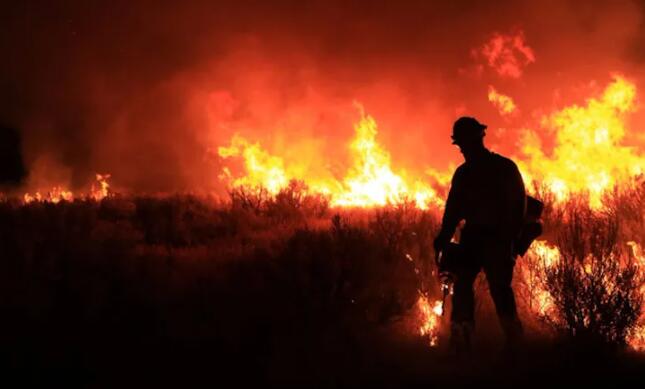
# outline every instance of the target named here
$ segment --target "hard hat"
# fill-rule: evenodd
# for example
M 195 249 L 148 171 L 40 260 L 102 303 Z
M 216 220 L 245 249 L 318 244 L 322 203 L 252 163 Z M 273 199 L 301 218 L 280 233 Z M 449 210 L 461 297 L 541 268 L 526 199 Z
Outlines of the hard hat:
M 480 138 L 484 136 L 484 131 L 487 127 L 486 125 L 482 124 L 472 117 L 466 117 L 464 116 L 455 121 L 453 126 L 452 141 L 453 144 L 458 144 L 463 141 Z

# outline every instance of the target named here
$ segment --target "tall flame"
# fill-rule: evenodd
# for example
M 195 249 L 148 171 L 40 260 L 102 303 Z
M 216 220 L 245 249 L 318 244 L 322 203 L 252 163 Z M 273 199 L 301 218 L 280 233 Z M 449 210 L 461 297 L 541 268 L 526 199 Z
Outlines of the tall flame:
M 349 171 L 343 182 L 343 191 L 336 194 L 332 201 L 333 205 L 346 206 L 360 206 L 383 205 L 390 203 L 396 203 L 407 197 L 415 201 L 418 207 L 425 209 L 432 203 L 442 204 L 434 190 L 419 180 L 409 182 L 400 175 L 393 172 L 390 165 L 390 154 L 382 148 L 376 140 L 377 130 L 377 124 L 371 116 L 363 114 L 361 120 L 354 126 L 356 135 L 351 145 L 351 150 L 354 161 L 354 165 Z
M 355 135 L 349 149 L 353 164 L 342 180 L 298 175 L 299 169 L 294 169 L 289 166 L 285 167 L 283 159 L 269 153 L 261 147 L 259 143 L 252 143 L 237 134 L 233 136 L 230 146 L 218 148 L 218 154 L 223 158 L 242 157 L 246 175 L 234 178 L 227 167 L 219 177 L 229 181 L 232 186 L 264 187 L 271 193 L 275 194 L 293 179 L 306 180 L 312 190 L 331 195 L 331 204 L 337 206 L 345 206 L 366 207 L 397 203 L 403 200 L 414 201 L 419 208 L 426 209 L 432 204 L 441 205 L 442 201 L 431 187 L 419 179 L 409 179 L 403 174 L 396 174 L 391 167 L 390 155 L 378 142 L 376 138 L 378 133 L 376 121 L 370 116 L 362 113 L 360 121 L 354 125 Z M 326 177 L 332 177 L 331 173 Z
M 89 197 L 97 201 L 101 200 L 109 195 L 109 188 L 110 186 L 107 180 L 112 176 L 109 174 L 96 174 L 95 176 L 96 182 L 92 185 L 91 190 Z
M 572 105 L 543 118 L 542 125 L 555 131 L 555 146 L 550 156 L 544 153 L 540 139 L 536 133 L 527 131 L 522 142 L 522 150 L 527 159 L 518 163 L 529 184 L 535 180 L 540 181 L 547 185 L 559 200 L 566 199 L 571 192 L 589 192 L 590 204 L 593 208 L 600 208 L 602 194 L 619 182 L 643 173 L 645 169 L 645 158 L 632 148 L 620 144 L 626 131 L 623 115 L 635 109 L 636 86 L 621 76 L 615 75 L 613 81 L 605 89 L 601 96 L 588 99 L 585 106 Z

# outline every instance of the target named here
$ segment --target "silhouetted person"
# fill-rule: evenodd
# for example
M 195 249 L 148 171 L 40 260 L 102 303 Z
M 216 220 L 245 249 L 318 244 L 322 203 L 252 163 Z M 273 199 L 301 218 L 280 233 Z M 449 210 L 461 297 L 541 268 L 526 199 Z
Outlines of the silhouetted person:
M 459 245 L 463 248 L 461 262 L 453 287 L 453 308 L 451 318 L 451 345 L 459 349 L 464 348 L 469 349 L 474 323 L 474 300 L 473 283 L 480 270 L 484 271 L 500 322 L 509 347 L 522 335 L 522 327 L 517 315 L 516 305 L 511 283 L 515 261 L 513 242 L 519 233 L 524 220 L 526 197 L 523 181 L 515 162 L 488 150 L 483 143 L 484 131 L 487 127 L 471 117 L 461 117 L 454 123 L 452 139 L 464 156 L 466 162 L 457 168 L 453 176 L 440 231 L 434 242 L 435 252 L 441 252 L 450 241 L 458 224 L 465 219 L 465 225 L 461 232 Z

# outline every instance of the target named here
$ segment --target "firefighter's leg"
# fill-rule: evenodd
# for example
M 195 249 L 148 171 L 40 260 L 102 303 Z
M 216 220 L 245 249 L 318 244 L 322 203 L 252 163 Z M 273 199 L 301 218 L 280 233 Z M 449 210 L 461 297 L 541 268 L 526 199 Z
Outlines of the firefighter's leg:
M 457 274 L 453 287 L 451 325 L 450 346 L 457 352 L 468 351 L 471 347 L 471 343 L 474 327 L 474 298 L 473 283 L 480 269 L 473 266 L 462 270 Z
M 495 305 L 500 324 L 505 335 L 508 345 L 516 343 L 522 336 L 522 326 L 517 313 L 516 303 L 513 290 L 511 286 L 514 264 L 514 260 L 502 250 L 502 255 L 492 259 L 484 264 L 484 269 L 488 282 L 491 295 Z

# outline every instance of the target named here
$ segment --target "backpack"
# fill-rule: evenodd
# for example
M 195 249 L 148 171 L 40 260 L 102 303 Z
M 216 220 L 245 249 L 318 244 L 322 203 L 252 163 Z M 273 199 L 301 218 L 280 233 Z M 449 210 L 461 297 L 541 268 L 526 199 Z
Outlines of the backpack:
M 543 230 L 540 220 L 544 207 L 544 203 L 535 198 L 527 195 L 527 206 L 525 220 L 520 233 L 514 243 L 515 254 L 516 254 L 522 257 L 525 255 L 533 241 L 542 234 Z

